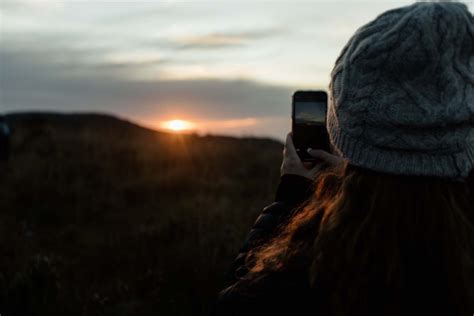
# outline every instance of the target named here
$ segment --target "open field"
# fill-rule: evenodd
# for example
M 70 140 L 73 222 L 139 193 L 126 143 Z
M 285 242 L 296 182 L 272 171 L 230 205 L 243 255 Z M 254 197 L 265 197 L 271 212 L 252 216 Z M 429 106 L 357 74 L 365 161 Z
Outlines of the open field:
M 283 145 L 274 140 L 173 134 L 151 131 L 122 120 L 103 115 L 23 115 L 9 115 L 13 131 L 11 161 L 0 168 L 0 314 L 5 315 L 116 315 L 206 315 L 217 291 L 221 286 L 224 272 L 234 257 L 248 230 L 262 208 L 272 201 L 278 180 Z

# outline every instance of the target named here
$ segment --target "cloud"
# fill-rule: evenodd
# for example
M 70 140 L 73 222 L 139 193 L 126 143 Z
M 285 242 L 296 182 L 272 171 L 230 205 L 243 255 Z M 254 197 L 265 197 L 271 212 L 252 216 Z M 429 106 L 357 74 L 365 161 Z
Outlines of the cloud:
M 155 51 L 132 51 L 121 53 L 108 53 L 101 57 L 99 61 L 96 61 L 95 66 L 105 68 L 138 68 L 154 66 L 162 65 L 171 62 L 171 61 Z
M 221 34 L 208 34 L 210 35 L 198 36 L 191 36 L 177 38 L 173 41 L 181 46 L 178 47 L 182 49 L 186 49 L 193 48 L 191 49 L 200 48 L 216 48 L 234 46 L 239 46 L 245 43 L 246 39 L 242 37 L 236 36 L 232 36 Z
M 2 86 L 1 103 L 6 111 L 27 110 L 95 111 L 107 111 L 131 117 L 163 117 L 173 115 L 180 115 L 203 120 L 240 119 L 278 116 L 288 114 L 292 90 L 290 87 L 269 85 L 249 80 L 229 80 L 207 79 L 185 80 L 134 80 L 127 76 L 120 75 L 124 65 L 106 64 L 102 67 L 92 66 L 87 67 L 87 63 L 82 61 L 75 63 L 71 60 L 67 63 L 55 63 L 55 56 L 26 52 L 16 52 L 0 51 L 2 67 L 0 74 L 0 85 Z
M 286 31 L 282 29 L 277 28 L 273 29 L 267 29 L 236 32 L 218 33 L 214 33 L 197 36 L 183 36 L 172 39 L 171 42 L 178 44 L 178 48 L 183 49 L 215 48 L 241 46 L 253 40 L 266 38 L 281 34 L 282 34 Z
M 35 9 L 41 9 L 60 8 L 64 5 L 63 1 L 45 0 L 3 0 L 1 4 L 2 10 L 12 10 Z

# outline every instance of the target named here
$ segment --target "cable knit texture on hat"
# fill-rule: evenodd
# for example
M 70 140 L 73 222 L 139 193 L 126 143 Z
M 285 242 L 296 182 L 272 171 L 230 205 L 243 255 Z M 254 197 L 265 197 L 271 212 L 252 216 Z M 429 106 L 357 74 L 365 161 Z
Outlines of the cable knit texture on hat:
M 371 22 L 359 28 L 343 49 L 332 70 L 329 88 L 329 104 L 327 118 L 327 126 L 333 146 L 354 165 L 381 172 L 408 175 L 419 175 L 456 178 L 465 178 L 473 168 L 474 162 L 474 18 L 465 5 L 460 3 L 416 3 L 412 5 L 386 11 Z

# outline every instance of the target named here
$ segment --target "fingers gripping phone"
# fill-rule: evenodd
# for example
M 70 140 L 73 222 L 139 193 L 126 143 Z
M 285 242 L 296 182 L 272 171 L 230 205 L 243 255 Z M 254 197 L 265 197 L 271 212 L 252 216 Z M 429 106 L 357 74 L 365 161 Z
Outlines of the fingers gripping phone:
M 313 162 L 317 160 L 306 152 L 308 148 L 317 149 L 322 149 L 330 152 L 330 147 L 329 136 L 326 127 L 327 97 L 327 93 L 323 91 L 297 91 L 293 93 L 292 102 L 292 135 L 295 148 L 301 160 Z

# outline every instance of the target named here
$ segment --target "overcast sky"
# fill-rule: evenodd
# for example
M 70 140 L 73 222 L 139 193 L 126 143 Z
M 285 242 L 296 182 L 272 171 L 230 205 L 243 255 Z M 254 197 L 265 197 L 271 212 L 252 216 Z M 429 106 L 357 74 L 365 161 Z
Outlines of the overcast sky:
M 405 5 L 412 2 L 347 2 L 285 1 L 224 1 L 43 1 L 37 0 L 8 2 L 0 0 L 0 112 L 50 110 L 67 112 L 94 111 L 112 113 L 150 127 L 158 127 L 163 120 L 182 119 L 193 121 L 199 131 L 221 134 L 267 136 L 283 139 L 290 127 L 290 100 L 292 92 L 297 89 L 327 89 L 330 71 L 341 49 L 356 29 L 386 10 Z

